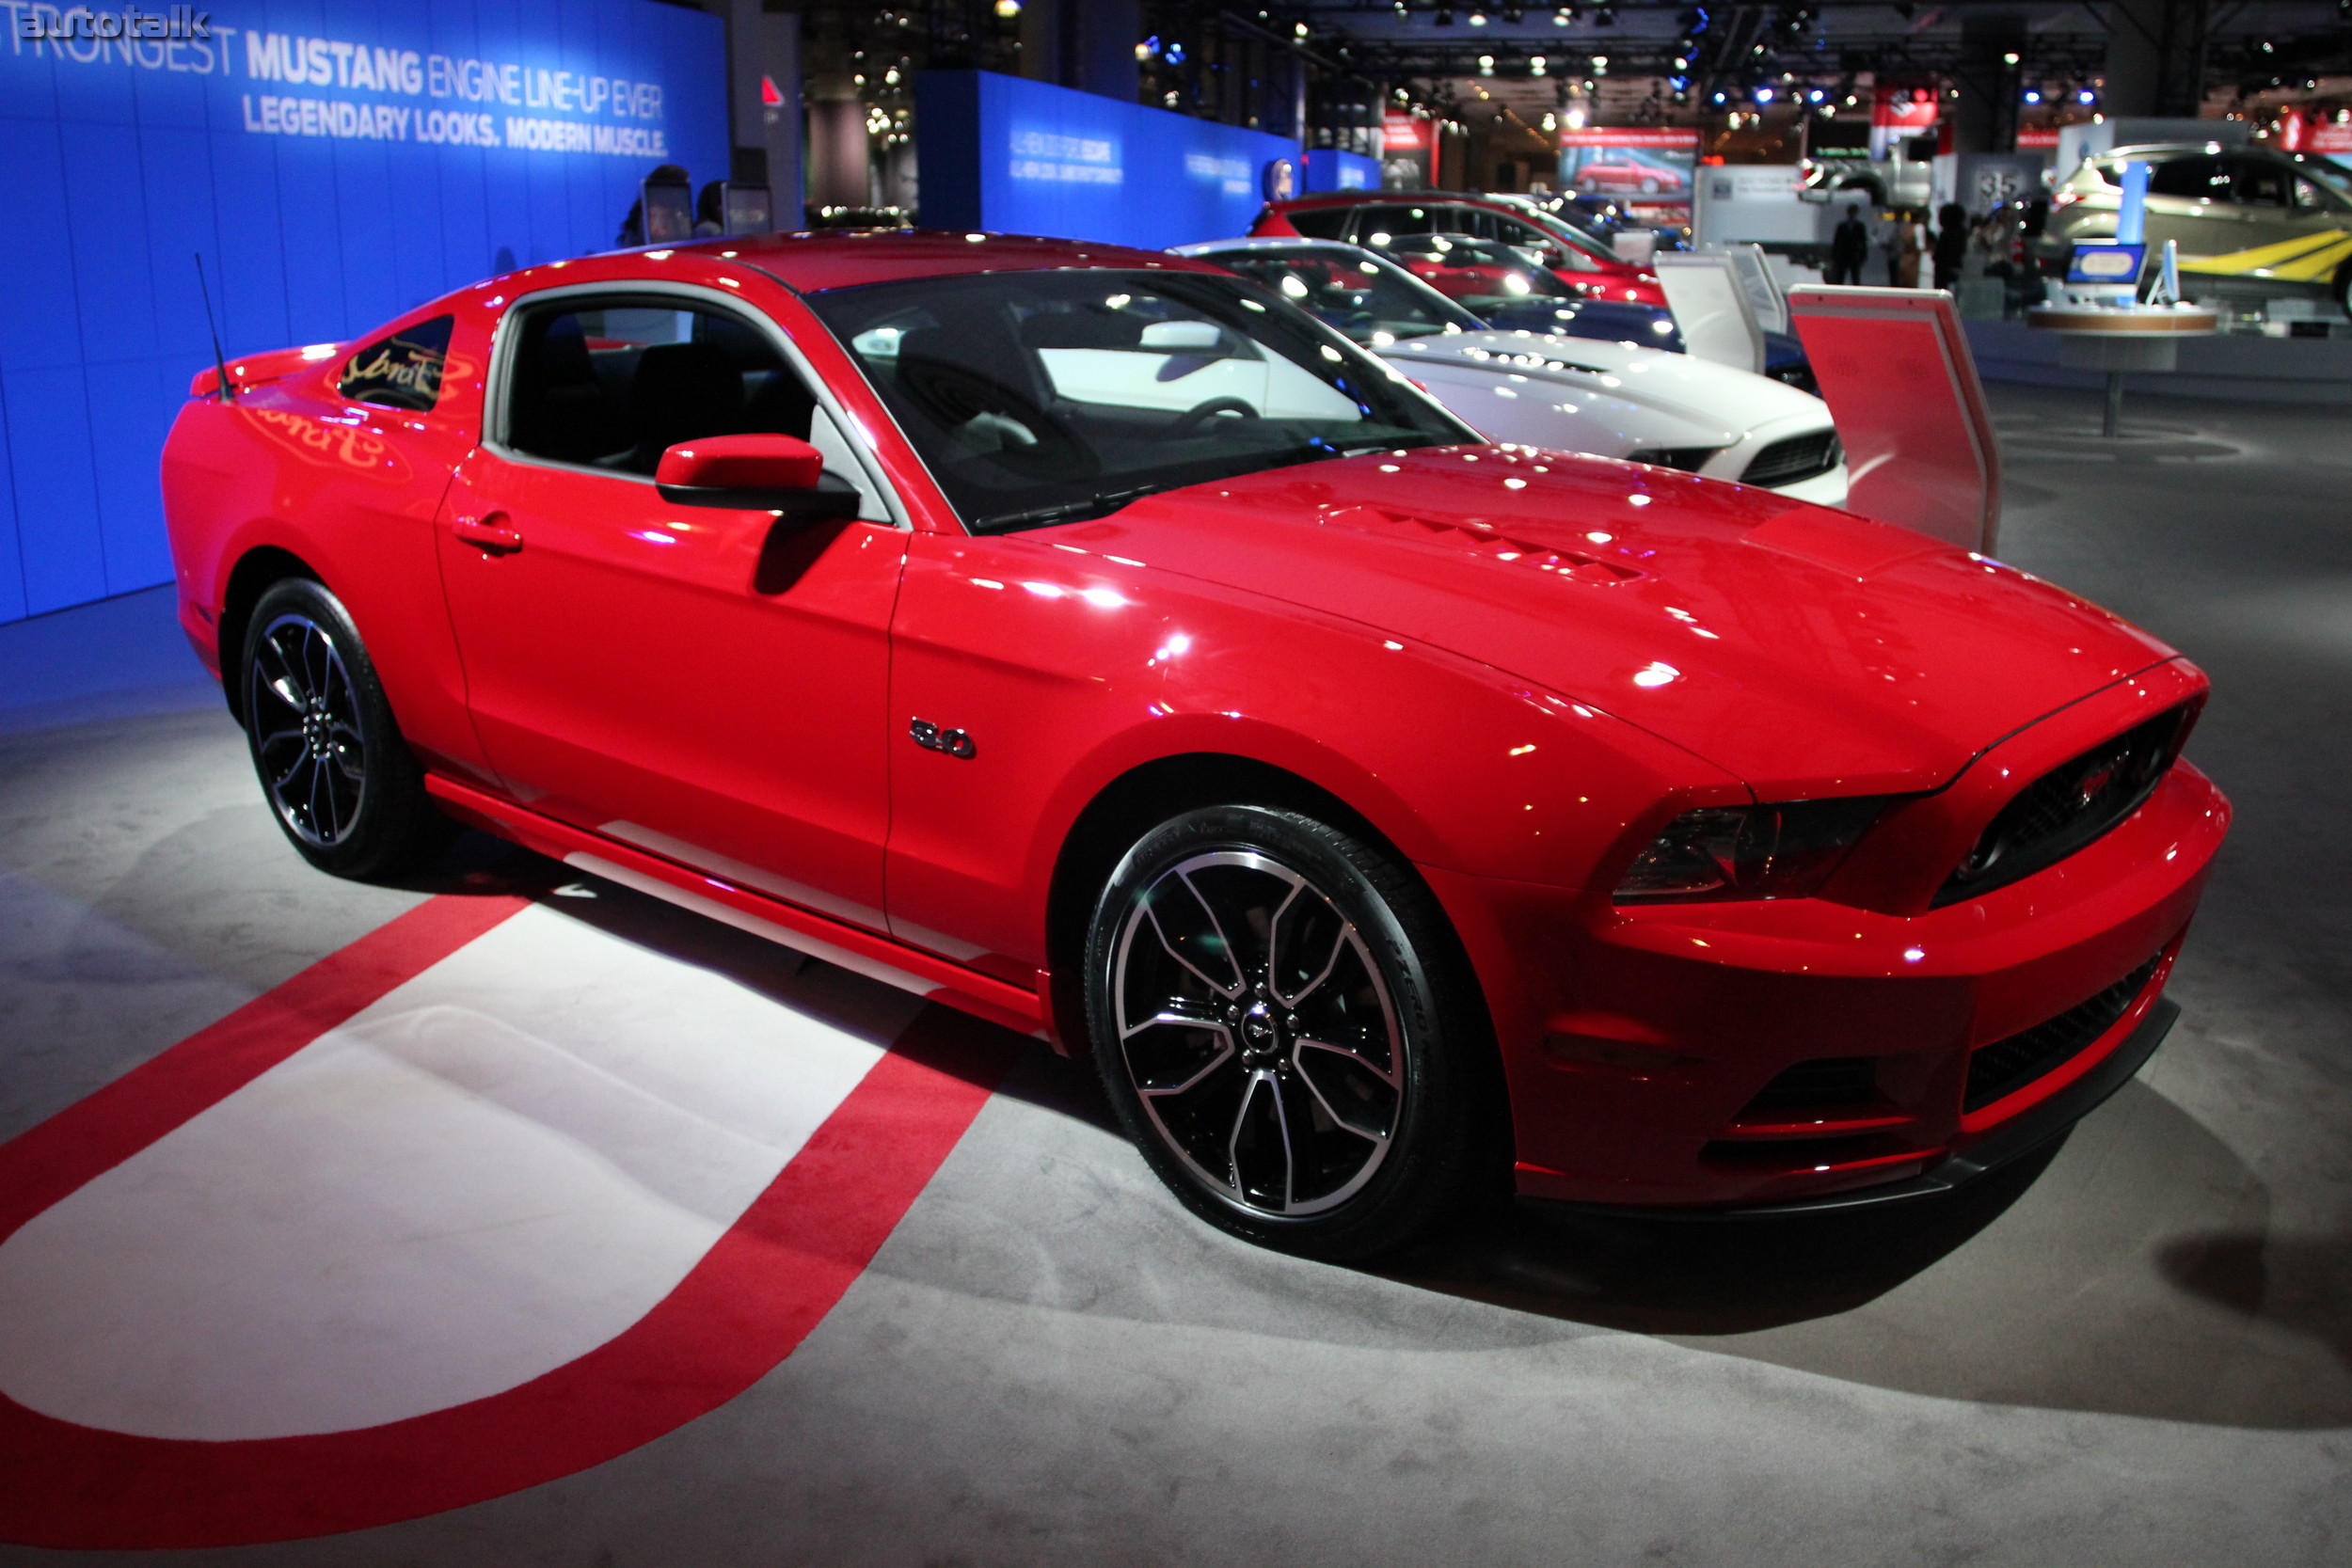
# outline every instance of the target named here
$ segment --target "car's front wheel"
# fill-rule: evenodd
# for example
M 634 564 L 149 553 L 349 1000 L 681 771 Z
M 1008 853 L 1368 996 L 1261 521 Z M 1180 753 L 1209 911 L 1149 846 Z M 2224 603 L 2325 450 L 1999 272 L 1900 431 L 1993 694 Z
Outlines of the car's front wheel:
M 1143 834 L 1117 866 L 1096 905 L 1086 958 L 1088 1022 L 1102 1079 L 1122 1123 L 1156 1173 L 1197 1214 L 1254 1243 L 1332 1259 L 1368 1257 L 1411 1242 L 1472 1196 L 1495 1153 L 1486 1012 L 1442 913 L 1421 879 L 1387 851 L 1295 811 L 1231 804 L 1183 813 Z
M 320 869 L 350 878 L 383 876 L 412 864 L 443 842 L 448 826 L 424 793 L 421 771 L 405 746 L 371 659 L 345 608 L 324 585 L 307 578 L 278 581 L 261 595 L 247 623 L 242 659 L 241 705 L 254 765 L 279 827 L 300 854 Z

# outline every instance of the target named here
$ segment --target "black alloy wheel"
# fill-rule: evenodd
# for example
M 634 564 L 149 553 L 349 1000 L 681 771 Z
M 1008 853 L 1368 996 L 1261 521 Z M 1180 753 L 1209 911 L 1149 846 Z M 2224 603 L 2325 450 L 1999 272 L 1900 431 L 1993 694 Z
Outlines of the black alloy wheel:
M 1459 1208 L 1498 1166 L 1491 1035 L 1476 987 L 1442 913 L 1420 879 L 1388 852 L 1296 812 L 1234 804 L 1185 812 L 1146 833 L 1122 859 L 1096 906 L 1086 967 L 1089 1025 L 1099 1071 L 1124 1127 L 1159 1177 L 1197 1214 L 1250 1242 L 1334 1260 L 1366 1258 L 1404 1246 Z
M 371 660 L 343 605 L 320 583 L 289 578 L 264 592 L 248 621 L 242 659 L 242 709 L 254 765 L 277 822 L 299 853 L 320 869 L 350 878 L 378 877 L 406 868 L 440 846 L 449 829 L 423 790 L 421 771 L 403 742 Z

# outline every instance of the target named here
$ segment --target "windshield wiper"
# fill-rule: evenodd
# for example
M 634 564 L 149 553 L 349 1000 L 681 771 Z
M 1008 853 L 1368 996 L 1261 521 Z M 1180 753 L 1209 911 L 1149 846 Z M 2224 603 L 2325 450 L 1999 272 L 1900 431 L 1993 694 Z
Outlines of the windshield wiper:
M 1147 495 L 1169 487 L 1164 484 L 1151 484 L 1115 492 L 1105 492 L 1073 501 L 1014 513 L 996 515 L 977 519 L 973 527 L 981 531 L 993 531 L 1102 516 Z

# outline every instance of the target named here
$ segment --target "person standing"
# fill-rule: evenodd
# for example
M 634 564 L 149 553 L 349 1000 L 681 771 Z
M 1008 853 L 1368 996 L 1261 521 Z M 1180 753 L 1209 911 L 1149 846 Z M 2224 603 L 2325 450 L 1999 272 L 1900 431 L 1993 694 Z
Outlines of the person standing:
M 1883 241 L 1886 256 L 1887 283 L 1891 288 L 1915 288 L 1918 272 L 1918 246 L 1915 237 L 1915 214 L 1907 208 L 1896 212 L 1894 220 L 1885 232 Z
M 1943 291 L 1954 288 L 1959 278 L 1969 243 L 1969 220 L 1965 208 L 1956 201 L 1945 203 L 1938 211 L 1932 255 L 1934 287 Z
M 1843 220 L 1836 228 L 1832 236 L 1829 273 L 1826 281 L 1831 284 L 1860 285 L 1870 245 L 1868 230 L 1860 218 L 1858 205 L 1849 204 Z

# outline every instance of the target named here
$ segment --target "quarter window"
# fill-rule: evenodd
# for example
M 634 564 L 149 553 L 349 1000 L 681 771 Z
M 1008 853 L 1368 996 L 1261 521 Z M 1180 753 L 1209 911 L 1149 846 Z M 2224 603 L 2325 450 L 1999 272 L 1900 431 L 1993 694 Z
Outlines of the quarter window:
M 406 327 L 358 351 L 347 361 L 337 386 L 340 395 L 348 400 L 413 412 L 429 412 L 437 403 L 453 325 L 453 316 L 444 315 Z

